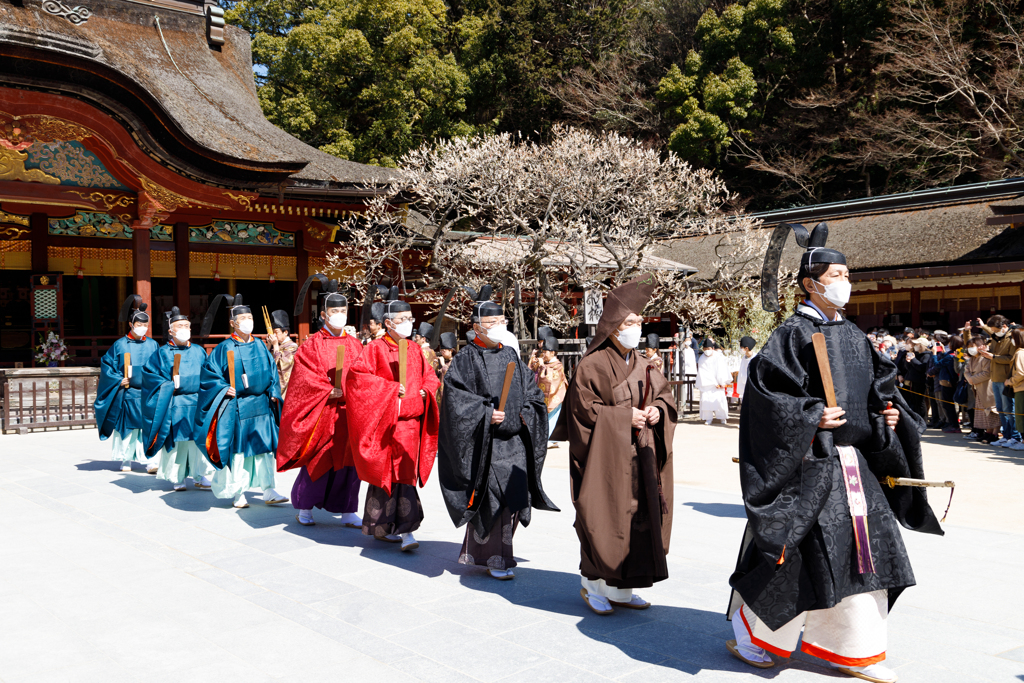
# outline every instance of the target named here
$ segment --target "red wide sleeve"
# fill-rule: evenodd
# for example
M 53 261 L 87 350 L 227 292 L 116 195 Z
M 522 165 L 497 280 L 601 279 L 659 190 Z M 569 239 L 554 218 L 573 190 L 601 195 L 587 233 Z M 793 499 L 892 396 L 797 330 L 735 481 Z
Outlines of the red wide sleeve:
M 294 356 L 294 364 L 283 409 L 276 457 L 278 472 L 308 464 L 311 459 L 328 448 L 335 429 L 337 414 L 336 402 L 328 402 L 332 387 L 325 362 L 325 351 L 322 337 L 314 336 L 302 345 Z
M 421 351 L 420 360 L 421 366 L 421 379 L 420 388 L 425 391 L 424 405 L 420 437 L 420 449 L 418 467 L 418 477 L 421 489 L 426 483 L 433 468 L 438 449 L 439 411 L 436 399 L 437 390 L 440 382 L 432 366 L 428 364 Z
M 399 410 L 398 399 L 399 382 L 395 379 L 383 346 L 386 342 L 380 338 L 368 345 L 356 363 L 349 370 L 345 379 L 346 408 L 348 414 L 349 442 L 355 467 L 361 480 L 390 492 L 392 480 L 392 443 Z

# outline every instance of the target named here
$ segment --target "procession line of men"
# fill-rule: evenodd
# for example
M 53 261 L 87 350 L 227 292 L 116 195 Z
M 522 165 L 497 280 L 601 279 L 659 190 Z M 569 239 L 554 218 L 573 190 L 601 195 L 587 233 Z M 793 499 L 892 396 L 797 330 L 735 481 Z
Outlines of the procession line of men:
M 304 284 L 294 313 L 300 315 L 311 282 L 319 279 L 322 328 L 297 349 L 284 408 L 279 376 L 267 347 L 252 340 L 252 314 L 239 295 L 218 297 L 204 321 L 203 336 L 208 335 L 221 298 L 230 305 L 232 334 L 207 357 L 190 345 L 188 320 L 174 309 L 167 315 L 171 339 L 163 348 L 147 337 L 149 318 L 137 296 L 125 302 L 121 317 L 132 329 L 104 358 L 96 414 L 101 439 L 113 436 L 113 455 L 127 465 L 152 453 L 159 475 L 182 489 L 186 478 L 243 508 L 248 487 L 260 488 L 268 505 L 288 501 L 273 490 L 275 470 L 301 469 L 291 492 L 299 524 L 312 525 L 314 507 L 341 515 L 342 524 L 413 551 L 424 512 L 416 489 L 425 485 L 437 459 L 442 496 L 455 527 L 466 527 L 458 562 L 485 568 L 497 580 L 514 578 L 513 534 L 530 523 L 532 509 L 559 511 L 541 486 L 548 438 L 569 441 L 571 494 L 580 544 L 581 597 L 597 615 L 651 606 L 634 591 L 666 579 L 673 515 L 673 435 L 678 414 L 667 381 L 652 358 L 639 350 L 643 312 L 657 284 L 651 274 L 643 274 L 609 292 L 594 336 L 566 388 L 536 381 L 549 361 L 523 362 L 489 286 L 475 293 L 469 344 L 454 355 L 454 337 L 444 340 L 441 356 L 429 359 L 413 336 L 413 312 L 392 287 L 373 313 L 385 332 L 364 347 L 345 330 L 349 303 L 335 282 L 317 274 Z M 921 488 L 880 488 L 884 476 L 922 478 L 921 423 L 895 388 L 895 369 L 840 312 L 850 294 L 844 255 L 824 247 L 827 227 L 800 239 L 807 245 L 798 277 L 807 298 L 749 361 L 740 427 L 740 480 L 748 519 L 731 585 L 734 591 L 728 612 L 736 638 L 726 645 L 738 659 L 759 669 L 775 665 L 768 653 L 786 658 L 798 646 L 848 675 L 878 683 L 897 680 L 884 666 L 887 611 L 914 579 L 898 527 L 942 534 Z M 810 336 L 825 335 L 838 407 L 826 407 L 825 383 Z M 361 519 L 357 512 L 360 480 L 369 483 Z M 558 343 L 545 340 L 545 355 Z

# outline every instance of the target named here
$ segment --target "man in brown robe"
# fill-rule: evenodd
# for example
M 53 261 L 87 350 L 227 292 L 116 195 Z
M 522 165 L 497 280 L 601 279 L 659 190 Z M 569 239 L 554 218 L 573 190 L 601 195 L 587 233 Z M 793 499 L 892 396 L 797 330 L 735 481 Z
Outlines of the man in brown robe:
M 577 513 L 575 525 L 581 546 L 582 597 L 596 614 L 611 614 L 615 608 L 644 609 L 651 605 L 633 593 L 633 589 L 648 587 L 668 576 L 666 559 L 671 533 L 673 480 L 672 451 L 676 409 L 666 378 L 636 349 L 641 335 L 642 312 L 656 286 L 653 275 L 644 274 L 608 293 L 594 340 L 575 370 L 553 439 L 569 441 L 573 503 Z

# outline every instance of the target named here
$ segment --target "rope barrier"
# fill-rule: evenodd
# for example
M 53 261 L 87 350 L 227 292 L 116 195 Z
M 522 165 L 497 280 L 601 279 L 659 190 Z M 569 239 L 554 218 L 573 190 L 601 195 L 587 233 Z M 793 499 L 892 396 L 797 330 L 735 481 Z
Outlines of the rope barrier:
M 958 406 L 963 406 L 966 410 L 966 405 L 938 398 L 933 395 L 924 394 L 907 389 L 904 387 L 898 387 L 899 391 L 913 394 L 927 398 L 938 402 Z M 990 412 L 1001 415 L 1014 416 L 1018 414 L 1024 415 L 1024 413 L 1012 413 L 994 410 Z

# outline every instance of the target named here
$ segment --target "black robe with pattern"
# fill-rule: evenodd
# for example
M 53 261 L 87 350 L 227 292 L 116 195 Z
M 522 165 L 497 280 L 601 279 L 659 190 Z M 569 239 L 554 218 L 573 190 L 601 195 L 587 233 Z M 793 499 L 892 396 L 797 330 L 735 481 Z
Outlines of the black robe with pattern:
M 922 487 L 882 487 L 878 482 L 887 476 L 924 478 L 920 438 L 925 426 L 895 388 L 896 365 L 873 349 L 865 335 L 850 321 L 827 322 L 799 311 L 780 326 L 750 364 L 741 412 L 739 453 L 741 484 L 748 522 L 735 572 L 729 582 L 753 611 L 770 629 L 777 629 L 804 611 L 830 608 L 847 596 L 887 588 L 890 607 L 904 588 L 916 584 L 897 522 L 910 530 L 943 534 Z M 852 522 L 836 444 L 856 447 L 867 502 L 870 545 L 876 573 L 858 574 Z M 818 331 L 825 335 L 838 406 L 845 410 L 846 424 L 830 431 L 817 428 L 825 406 L 823 386 L 811 338 Z M 901 412 L 896 430 L 887 427 L 881 412 L 889 401 Z
M 471 523 L 480 537 L 486 537 L 504 508 L 516 514 L 523 525 L 529 525 L 531 507 L 552 511 L 559 511 L 542 490 L 541 476 L 547 448 L 548 416 L 543 394 L 534 381 L 533 374 L 514 349 L 508 346 L 485 349 L 471 342 L 455 355 L 444 377 L 438 444 L 438 475 L 444 499 L 456 527 Z M 506 418 L 501 424 L 490 424 L 491 415 L 498 405 L 508 362 L 515 362 L 515 373 L 505 407 Z

